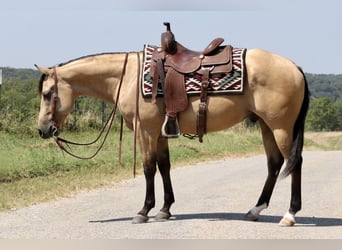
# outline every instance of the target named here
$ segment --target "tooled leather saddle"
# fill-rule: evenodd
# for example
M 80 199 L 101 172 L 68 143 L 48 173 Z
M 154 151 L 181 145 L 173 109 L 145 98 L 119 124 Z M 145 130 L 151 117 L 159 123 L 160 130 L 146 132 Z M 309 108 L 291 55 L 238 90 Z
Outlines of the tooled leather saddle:
M 199 109 L 197 115 L 197 135 L 201 143 L 203 136 L 206 132 L 207 93 L 207 89 L 210 83 L 210 74 L 225 73 L 232 71 L 232 48 L 230 45 L 220 46 L 224 40 L 223 38 L 216 38 L 202 51 L 193 51 L 186 48 L 175 40 L 175 35 L 171 32 L 170 23 L 164 22 L 167 31 L 161 34 L 161 48 L 156 49 L 152 55 L 152 62 L 150 74 L 153 78 L 152 91 L 152 102 L 156 103 L 158 84 L 160 84 L 163 90 L 166 107 L 166 115 L 161 132 L 163 137 L 174 138 L 180 136 L 180 131 L 177 117 L 177 113 L 185 110 L 188 105 L 188 100 L 185 88 L 184 79 L 185 74 L 196 73 L 202 76 L 200 99 Z

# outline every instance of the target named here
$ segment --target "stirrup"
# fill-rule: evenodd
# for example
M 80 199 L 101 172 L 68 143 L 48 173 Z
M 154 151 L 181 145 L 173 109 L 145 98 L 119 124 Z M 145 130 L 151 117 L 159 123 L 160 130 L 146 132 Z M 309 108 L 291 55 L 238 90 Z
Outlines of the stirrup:
M 161 133 L 163 137 L 168 138 L 178 138 L 180 135 L 180 131 L 177 117 L 175 118 L 169 119 L 169 115 L 168 117 L 166 114 L 164 122 L 161 129 Z

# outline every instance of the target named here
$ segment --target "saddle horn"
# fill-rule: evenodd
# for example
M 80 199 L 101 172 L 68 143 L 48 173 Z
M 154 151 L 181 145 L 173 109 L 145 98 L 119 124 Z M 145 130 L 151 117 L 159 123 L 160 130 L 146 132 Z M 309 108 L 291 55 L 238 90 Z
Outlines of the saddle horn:
M 170 24 L 171 23 L 167 22 L 162 23 L 166 26 L 166 31 L 170 31 L 171 32 Z
M 177 42 L 176 42 L 174 34 L 171 31 L 170 24 L 171 23 L 167 22 L 162 23 L 166 26 L 166 32 L 162 33 L 161 38 L 161 46 L 163 50 L 167 53 L 172 55 L 176 53 L 177 51 Z

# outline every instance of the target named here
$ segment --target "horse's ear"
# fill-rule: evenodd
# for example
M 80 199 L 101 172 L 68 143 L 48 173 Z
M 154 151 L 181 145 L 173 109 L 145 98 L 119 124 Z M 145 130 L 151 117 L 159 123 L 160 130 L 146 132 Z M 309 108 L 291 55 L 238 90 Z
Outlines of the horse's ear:
M 48 75 L 49 73 L 49 69 L 45 67 L 39 66 L 37 64 L 33 65 L 42 73 Z

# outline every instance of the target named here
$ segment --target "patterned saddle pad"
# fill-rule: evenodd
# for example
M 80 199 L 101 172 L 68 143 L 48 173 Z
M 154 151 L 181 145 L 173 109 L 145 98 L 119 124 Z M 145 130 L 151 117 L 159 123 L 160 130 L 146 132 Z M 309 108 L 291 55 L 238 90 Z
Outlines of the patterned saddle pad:
M 208 89 L 207 91 L 208 95 L 215 95 L 238 94 L 243 94 L 244 81 L 245 75 L 245 62 L 244 64 L 246 49 L 234 48 L 232 51 L 233 65 L 233 69 L 231 72 L 224 74 L 212 74 L 210 77 Z M 158 48 L 157 46 L 147 45 L 144 46 L 143 71 L 141 83 L 141 88 L 143 97 L 148 98 L 152 98 L 152 87 L 153 79 L 150 73 L 152 54 L 154 50 Z M 188 95 L 200 95 L 201 91 L 201 75 L 196 73 L 189 73 L 191 74 L 186 74 L 184 78 L 186 91 Z M 163 91 L 160 85 L 159 87 L 158 85 L 157 96 L 163 96 Z

